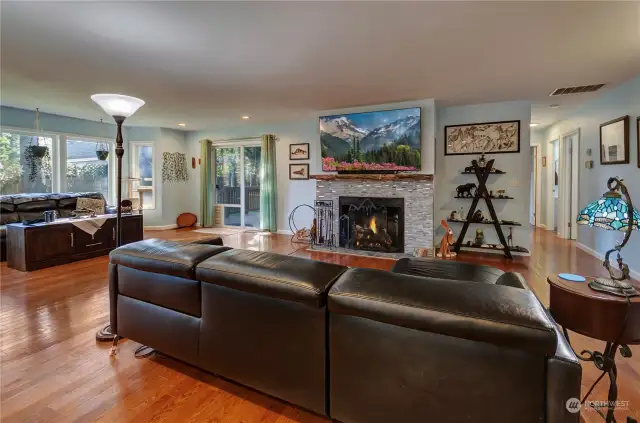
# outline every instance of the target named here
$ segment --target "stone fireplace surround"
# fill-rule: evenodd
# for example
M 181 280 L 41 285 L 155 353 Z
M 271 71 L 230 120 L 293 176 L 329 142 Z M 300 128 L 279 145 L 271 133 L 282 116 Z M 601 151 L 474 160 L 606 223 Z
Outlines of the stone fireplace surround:
M 426 248 L 433 253 L 433 240 L 434 226 L 433 217 L 434 189 L 433 176 L 426 174 L 354 175 L 323 174 L 310 176 L 316 180 L 316 200 L 333 200 L 334 232 L 335 239 L 339 240 L 339 197 L 404 198 L 405 211 L 404 230 L 404 252 L 410 254 L 417 248 Z M 350 250 L 355 254 L 359 254 L 362 250 Z M 367 255 L 364 251 L 363 255 Z

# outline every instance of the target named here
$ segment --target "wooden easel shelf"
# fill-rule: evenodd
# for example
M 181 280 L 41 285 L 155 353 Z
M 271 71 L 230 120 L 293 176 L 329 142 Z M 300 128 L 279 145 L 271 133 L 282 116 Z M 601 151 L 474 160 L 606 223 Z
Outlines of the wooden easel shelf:
M 504 248 L 491 247 L 487 246 L 483 246 L 462 244 L 459 248 L 472 249 L 484 250 L 499 251 L 504 251 Z M 513 246 L 508 249 L 513 252 L 524 253 L 529 253 L 529 250 L 523 247 L 519 246 Z M 452 246 L 458 249 L 458 245 L 457 243 Z
M 491 197 L 486 185 L 488 179 L 490 174 L 503 174 L 504 172 L 497 172 L 492 168 L 495 160 L 491 159 L 484 167 L 480 167 L 475 159 L 472 163 L 473 172 L 462 171 L 463 174 L 474 174 L 478 182 L 478 186 L 473 197 L 464 197 L 467 198 L 472 198 L 472 202 L 465 220 L 459 219 L 453 220 L 449 219 L 447 221 L 463 223 L 464 225 L 454 246 L 454 252 L 459 253 L 461 248 L 472 248 L 487 249 L 503 251 L 507 258 L 512 259 L 511 250 L 516 251 L 515 248 L 522 248 L 509 246 L 502 230 L 501 225 L 510 226 L 523 226 L 515 222 L 511 224 L 506 224 L 500 223 L 492 203 L 493 197 Z M 487 247 L 481 247 L 466 246 L 463 242 L 470 225 L 474 223 L 493 225 L 503 248 Z M 489 222 L 472 222 L 471 220 L 477 208 L 480 199 L 485 200 L 491 219 Z
M 521 226 L 523 225 L 517 222 L 509 223 L 505 223 L 501 221 L 500 223 L 499 221 L 499 225 L 504 226 Z M 467 220 L 457 219 L 447 219 L 447 222 L 460 223 L 467 223 Z M 475 222 L 471 221 L 470 224 L 477 224 L 494 225 L 494 221 Z
M 492 200 L 511 200 L 516 199 L 513 197 L 506 196 L 502 197 L 497 197 L 493 196 L 495 197 L 488 197 Z M 459 199 L 473 199 L 474 197 L 459 196 L 455 196 L 452 198 Z

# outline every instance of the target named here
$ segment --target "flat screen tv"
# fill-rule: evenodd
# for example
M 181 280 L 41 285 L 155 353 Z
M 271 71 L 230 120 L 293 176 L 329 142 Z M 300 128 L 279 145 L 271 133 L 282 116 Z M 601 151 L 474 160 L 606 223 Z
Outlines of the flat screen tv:
M 412 108 L 328 116 L 320 117 L 320 127 L 323 171 L 364 172 L 379 172 L 416 171 L 421 169 L 421 108 Z

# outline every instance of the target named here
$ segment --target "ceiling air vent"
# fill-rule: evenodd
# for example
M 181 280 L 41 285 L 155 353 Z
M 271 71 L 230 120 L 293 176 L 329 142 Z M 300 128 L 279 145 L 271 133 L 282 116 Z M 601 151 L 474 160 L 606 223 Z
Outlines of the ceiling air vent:
M 606 84 L 598 84 L 594 85 L 580 86 L 573 87 L 559 88 L 553 91 L 549 96 L 554 96 L 567 95 L 584 93 L 597 91 L 602 88 Z

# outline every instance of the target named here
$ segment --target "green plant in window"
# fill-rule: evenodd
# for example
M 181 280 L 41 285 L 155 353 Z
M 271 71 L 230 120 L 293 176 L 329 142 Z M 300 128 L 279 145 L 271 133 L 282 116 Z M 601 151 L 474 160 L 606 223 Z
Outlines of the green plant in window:
M 20 163 L 20 136 L 7 133 L 0 134 L 0 194 L 17 193 L 19 189 L 20 178 L 22 174 L 22 169 Z

